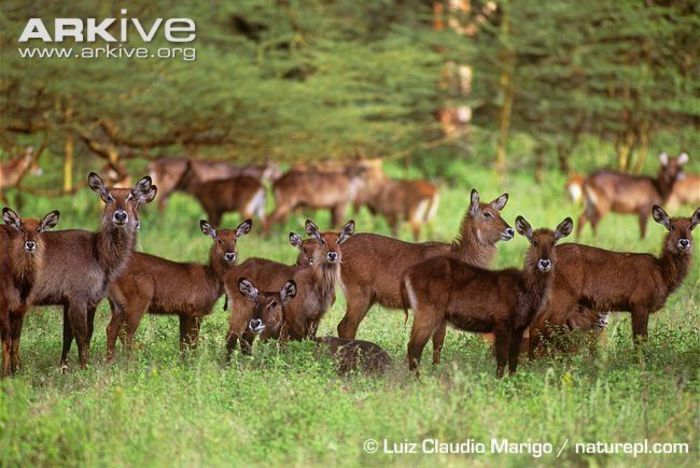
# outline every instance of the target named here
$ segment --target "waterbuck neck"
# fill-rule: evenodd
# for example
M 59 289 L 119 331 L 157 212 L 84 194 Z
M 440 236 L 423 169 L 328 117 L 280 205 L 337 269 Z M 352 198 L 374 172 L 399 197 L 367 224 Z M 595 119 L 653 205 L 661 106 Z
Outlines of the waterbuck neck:
M 213 245 L 210 251 L 208 264 L 205 267 L 206 272 L 209 283 L 215 288 L 219 295 L 224 294 L 224 283 L 223 279 L 226 273 L 230 271 L 234 268 L 235 264 L 226 262 L 220 257 L 222 257 L 220 253 L 216 251 L 216 245 Z
M 38 242 L 36 251 L 31 254 L 25 252 L 22 238 L 20 237 L 12 241 L 10 263 L 11 261 L 11 271 L 15 285 L 22 289 L 31 284 L 42 265 L 44 249 L 43 242 Z
M 670 250 L 667 246 L 667 239 L 670 234 L 664 238 L 664 246 L 661 255 L 657 260 L 661 273 L 662 279 L 667 289 L 666 296 L 670 294 L 680 285 L 687 275 L 692 259 L 691 253 L 676 253 Z
M 653 184 L 660 196 L 664 205 L 670 196 L 674 186 L 675 182 L 675 178 L 670 176 L 662 167 L 659 172 L 656 178 L 652 179 Z
M 96 235 L 95 254 L 101 269 L 105 272 L 105 279 L 107 284 L 116 278 L 123 272 L 134 249 L 136 238 L 136 232 L 133 227 L 119 228 L 113 225 L 109 221 L 105 221 L 101 230 Z
M 335 291 L 335 283 L 336 279 L 340 273 L 340 269 L 338 263 L 331 267 L 325 266 L 321 263 L 313 266 L 312 269 L 314 276 L 314 288 L 317 294 L 323 299 L 332 297 L 332 296 Z
M 452 242 L 451 247 L 454 255 L 461 260 L 471 265 L 483 268 L 487 268 L 496 253 L 496 248 L 493 244 L 484 243 L 472 218 L 467 211 L 461 223 L 460 233 L 456 239 Z
M 524 282 L 526 289 L 526 296 L 528 304 L 528 312 L 533 316 L 547 300 L 549 295 L 551 286 L 553 280 L 554 270 L 547 273 L 540 272 L 534 265 L 526 265 L 523 271 Z

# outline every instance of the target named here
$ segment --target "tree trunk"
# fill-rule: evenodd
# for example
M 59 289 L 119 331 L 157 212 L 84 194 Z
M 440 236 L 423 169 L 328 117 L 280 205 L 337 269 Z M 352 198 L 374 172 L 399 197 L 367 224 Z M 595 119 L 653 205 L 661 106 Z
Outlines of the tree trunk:
M 643 119 L 640 125 L 639 136 L 639 149 L 637 158 L 634 170 L 636 173 L 640 173 L 643 171 L 646 160 L 648 155 L 650 138 L 650 124 L 648 120 Z
M 72 105 L 69 101 L 64 112 L 66 130 L 64 146 L 64 156 L 63 179 L 63 189 L 65 193 L 70 193 L 73 189 L 74 150 L 74 136 L 70 127 L 70 122 L 72 118 Z
M 495 165 L 495 170 L 498 178 L 502 180 L 506 171 L 506 164 L 507 158 L 506 149 L 509 133 L 514 95 L 513 75 L 515 67 L 515 60 L 514 51 L 509 48 L 505 48 L 501 54 L 504 67 L 500 77 L 500 91 L 503 97 L 503 102 L 499 119 L 499 133 L 497 141 Z M 509 22 L 507 10 L 504 10 L 501 28 L 501 34 L 505 43 L 508 43 L 509 29 Z
M 545 150 L 544 145 L 538 144 L 535 149 L 535 171 L 534 175 L 535 181 L 539 184 L 544 181 L 544 168 L 545 162 L 544 158 Z

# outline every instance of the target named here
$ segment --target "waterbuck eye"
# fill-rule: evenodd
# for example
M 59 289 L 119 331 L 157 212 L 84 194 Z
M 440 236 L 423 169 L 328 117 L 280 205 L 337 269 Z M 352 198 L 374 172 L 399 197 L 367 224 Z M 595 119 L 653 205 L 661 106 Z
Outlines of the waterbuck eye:
M 483 213 L 485 218 L 489 219 L 493 219 L 493 215 L 489 212 L 485 212 Z

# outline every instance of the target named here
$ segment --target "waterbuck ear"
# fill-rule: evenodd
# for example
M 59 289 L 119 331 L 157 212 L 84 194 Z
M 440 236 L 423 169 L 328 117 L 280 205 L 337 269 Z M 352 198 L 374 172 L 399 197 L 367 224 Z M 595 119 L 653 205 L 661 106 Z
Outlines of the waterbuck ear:
M 238 284 L 240 293 L 244 296 L 253 299 L 257 298 L 258 295 L 258 291 L 252 283 L 252 282 L 245 278 L 240 278 Z
M 663 167 L 668 165 L 669 158 L 667 153 L 665 152 L 663 152 L 659 154 L 659 161 Z
M 252 221 L 251 219 L 247 219 L 239 225 L 236 229 L 236 237 L 239 238 L 249 233 L 252 227 Z
M 339 237 L 338 244 L 342 244 L 354 234 L 355 230 L 355 224 L 354 220 L 349 220 L 344 226 L 340 232 Z
M 8 207 L 4 207 L 2 211 L 3 221 L 4 219 L 5 224 L 12 226 L 19 231 L 21 228 L 21 220 L 17 213 Z
M 91 172 L 88 177 L 88 186 L 95 192 L 99 194 L 102 200 L 106 203 L 111 203 L 112 199 L 107 190 L 102 179 L 95 172 Z
M 477 190 L 476 189 L 472 189 L 470 199 L 469 215 L 474 216 L 479 212 L 479 202 L 480 204 L 479 194 Z
M 311 220 L 307 219 L 305 223 L 305 232 L 311 237 L 313 237 L 320 241 L 321 239 L 321 235 L 319 227 Z
M 688 163 L 689 162 L 689 158 L 688 154 L 684 152 L 685 153 L 681 153 L 678 157 L 678 164 L 680 165 L 684 165 Z
M 519 215 L 516 218 L 515 225 L 516 223 L 516 229 L 518 233 L 524 236 L 529 240 L 533 239 L 532 238 L 532 229 L 530 223 L 523 217 Z
M 151 177 L 147 175 L 141 178 L 136 184 L 132 190 L 133 196 L 137 199 L 140 204 L 150 203 L 155 197 L 157 192 L 157 186 L 152 185 L 152 181 Z
M 217 235 L 216 229 L 208 222 L 205 220 L 200 220 L 200 228 L 203 233 L 215 239 Z
M 558 225 L 555 231 L 555 238 L 557 241 L 563 238 L 568 236 L 573 230 L 573 220 L 569 217 L 567 217 Z
M 152 202 L 156 196 L 157 192 L 157 185 L 156 187 L 155 185 L 150 187 L 150 188 L 147 192 L 143 193 L 137 197 L 139 204 L 144 204 Z
M 700 208 L 697 208 L 691 218 L 691 223 L 690 228 L 691 230 L 695 228 L 699 223 L 700 225 Z
M 297 234 L 293 232 L 289 232 L 289 242 L 292 246 L 297 248 L 301 248 L 303 241 L 301 237 Z
M 654 205 L 652 209 L 652 214 L 653 218 L 657 223 L 661 224 L 669 230 L 671 229 L 671 222 L 668 214 L 664 211 L 662 207 L 658 205 Z
M 292 280 L 288 280 L 283 286 L 280 292 L 280 296 L 281 298 L 282 304 L 286 304 L 287 302 L 295 297 L 297 293 L 297 288 L 296 283 Z
M 58 224 L 60 216 L 60 211 L 55 210 L 47 214 L 43 218 L 39 230 L 41 232 L 54 227 Z
M 509 196 L 506 192 L 500 196 L 491 202 L 490 201 L 490 206 L 494 209 L 498 211 L 501 211 L 505 206 L 508 200 Z

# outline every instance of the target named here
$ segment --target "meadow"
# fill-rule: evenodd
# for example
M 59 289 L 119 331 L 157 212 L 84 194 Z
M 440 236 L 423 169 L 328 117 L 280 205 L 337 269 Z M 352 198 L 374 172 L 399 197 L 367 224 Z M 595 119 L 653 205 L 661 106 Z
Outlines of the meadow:
M 535 360 L 522 359 L 517 375 L 498 380 L 490 348 L 476 335 L 448 330 L 441 366 L 431 368 L 429 347 L 424 354 L 420 380 L 408 372 L 404 357 L 411 323 L 404 325 L 403 313 L 374 306 L 361 326 L 357 337 L 381 344 L 395 360 L 387 375 L 376 377 L 361 375 L 337 376 L 331 360 L 318 355 L 310 343 L 293 343 L 281 349 L 276 343 L 256 343 L 252 358 L 235 353 L 230 366 L 223 362 L 227 316 L 221 299 L 203 325 L 198 349 L 179 355 L 177 318 L 145 316 L 137 333 L 137 349 L 130 359 L 119 349 L 115 363 L 105 364 L 105 328 L 110 317 L 106 300 L 98 310 L 89 369 L 80 371 L 73 348 L 69 373 L 59 372 L 62 313 L 56 308 L 35 309 L 27 316 L 22 339 L 23 369 L 16 377 L 0 381 L 0 466 L 39 465 L 195 466 L 294 465 L 394 465 L 603 466 L 696 466 L 699 445 L 700 269 L 697 258 L 686 281 L 650 321 L 649 340 L 642 348 L 632 348 L 629 314 L 615 314 L 598 349 Z M 144 208 L 138 249 L 182 261 L 205 261 L 211 241 L 199 231 L 200 207 L 186 195 L 176 194 L 162 216 L 153 205 Z M 510 224 L 521 213 L 535 226 L 555 227 L 566 215 L 576 219 L 581 209 L 564 199 L 562 175 L 548 173 L 543 184 L 534 184 L 530 175 L 512 173 L 502 185 L 512 195 L 502 215 Z M 475 186 L 487 200 L 503 192 L 489 170 L 464 165 L 456 185 L 442 188 L 441 207 L 429 233 L 432 240 L 452 240 L 468 203 L 469 190 Z M 580 241 L 612 249 L 658 253 L 665 228 L 650 221 L 648 238 L 640 242 L 635 217 L 610 215 L 601 222 L 599 236 L 594 240 L 588 228 Z M 96 228 L 100 210 L 96 195 L 86 190 L 71 198 L 26 198 L 21 214 L 37 216 L 56 208 L 62 212 L 59 228 Z M 299 213 L 265 239 L 258 228 L 239 242 L 240 257 L 261 256 L 291 263 L 297 252 L 285 242 L 290 229 L 302 233 L 304 214 Z M 690 454 L 577 454 L 576 442 L 641 442 L 688 443 Z M 487 454 L 381 454 L 385 438 L 390 445 L 432 439 L 448 442 L 485 443 Z M 491 439 L 552 444 L 552 454 L 489 454 Z M 500 243 L 494 267 L 520 266 L 528 242 L 518 235 L 512 242 Z M 339 288 L 337 301 L 320 325 L 319 335 L 333 334 L 346 306 Z M 364 210 L 354 216 L 359 231 L 388 232 L 387 225 Z M 328 225 L 328 213 L 307 213 L 323 227 Z M 233 226 L 240 220 L 235 213 L 225 216 L 223 226 Z M 367 453 L 366 439 L 378 441 L 378 453 Z M 695 207 L 686 207 L 674 214 L 689 216 Z M 400 236 L 410 238 L 406 228 Z

